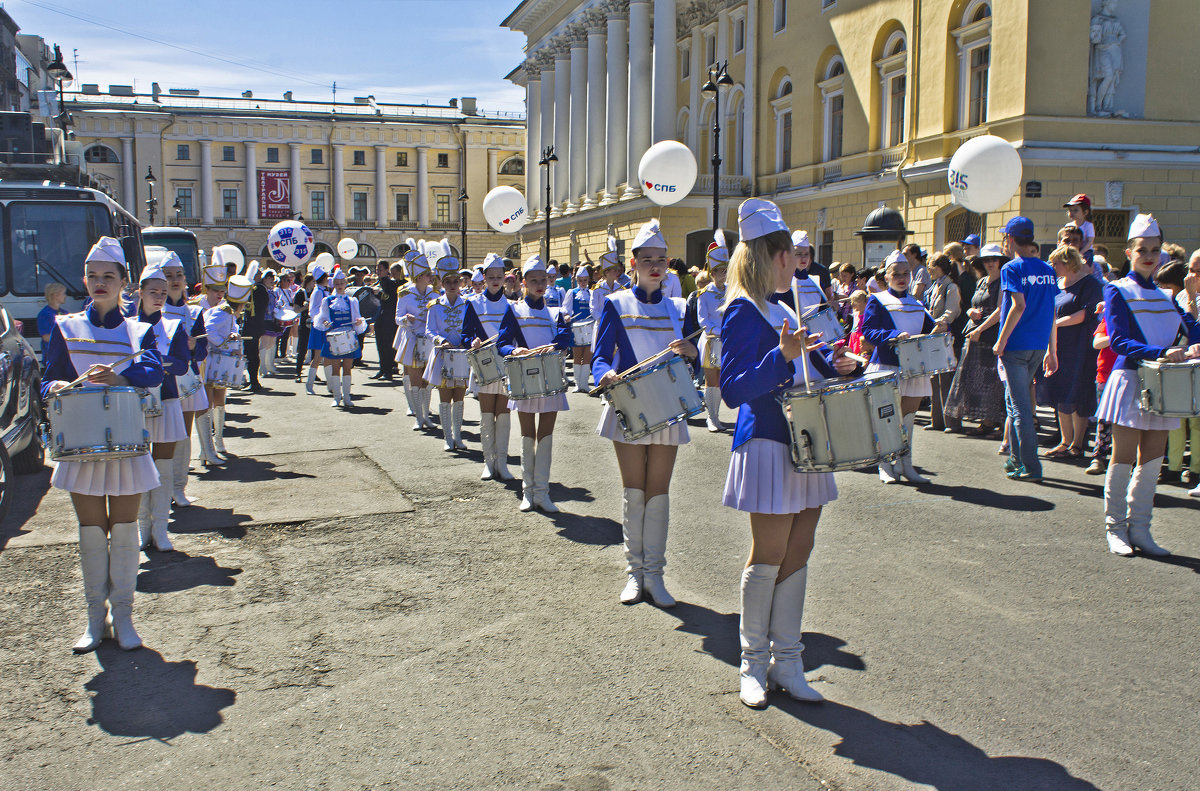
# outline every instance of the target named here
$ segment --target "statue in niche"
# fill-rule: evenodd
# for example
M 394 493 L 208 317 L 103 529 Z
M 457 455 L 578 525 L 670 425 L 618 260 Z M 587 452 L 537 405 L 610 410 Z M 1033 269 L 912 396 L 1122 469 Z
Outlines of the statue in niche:
M 1126 112 L 1114 109 L 1116 93 L 1123 69 L 1122 47 L 1127 33 L 1116 15 L 1117 0 L 1101 0 L 1098 13 L 1092 17 L 1090 28 L 1091 60 L 1088 103 L 1089 115 L 1101 117 L 1128 117 Z

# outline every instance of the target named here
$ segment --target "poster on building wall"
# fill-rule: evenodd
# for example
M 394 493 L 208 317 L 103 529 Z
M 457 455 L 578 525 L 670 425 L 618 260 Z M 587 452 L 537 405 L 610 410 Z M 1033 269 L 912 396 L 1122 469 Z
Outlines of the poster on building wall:
M 259 217 L 263 219 L 287 219 L 291 217 L 290 185 L 290 175 L 288 171 L 270 170 L 258 170 L 258 199 Z

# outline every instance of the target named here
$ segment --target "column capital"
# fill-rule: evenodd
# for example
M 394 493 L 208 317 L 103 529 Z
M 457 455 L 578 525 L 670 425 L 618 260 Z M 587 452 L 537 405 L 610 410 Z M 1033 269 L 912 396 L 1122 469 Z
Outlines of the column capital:
M 583 21 L 573 23 L 567 27 L 562 36 L 567 40 L 570 49 L 583 48 L 587 45 L 588 27 Z
M 302 147 L 302 143 L 298 142 L 289 142 L 288 145 L 291 150 L 297 150 Z
M 377 144 L 373 146 L 377 152 L 381 152 L 381 153 L 386 151 L 388 147 L 386 144 Z
M 585 12 L 582 16 L 581 23 L 586 29 L 587 35 L 591 36 L 596 35 L 606 35 L 607 31 L 607 20 L 609 15 L 603 7 L 595 7 Z
M 211 148 L 213 141 L 211 140 L 206 140 L 202 139 L 197 141 L 199 145 L 203 148 Z
M 329 144 L 332 148 L 337 149 L 345 148 L 345 143 L 341 142 L 332 142 L 332 140 Z
M 603 8 L 604 14 L 609 20 L 614 19 L 623 19 L 627 18 L 630 0 L 607 0 Z
M 651 4 L 654 0 L 628 0 L 629 6 L 646 6 Z

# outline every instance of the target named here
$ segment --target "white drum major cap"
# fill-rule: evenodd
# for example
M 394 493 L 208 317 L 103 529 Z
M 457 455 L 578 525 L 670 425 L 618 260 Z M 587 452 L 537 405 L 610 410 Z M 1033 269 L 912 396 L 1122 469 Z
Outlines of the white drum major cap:
M 783 220 L 779 207 L 773 202 L 757 198 L 750 198 L 743 202 L 739 208 L 739 229 L 741 240 L 747 242 L 777 231 L 789 232 L 789 228 Z
M 618 250 L 617 239 L 611 236 L 607 238 L 607 250 L 600 257 L 600 263 L 603 271 L 612 268 L 622 269 L 622 264 Z
M 631 245 L 631 249 L 635 254 L 638 249 L 645 247 L 649 247 L 660 248 L 666 250 L 668 246 L 665 238 L 661 232 L 660 221 L 656 218 L 648 221 L 640 228 Z
M 210 263 L 202 269 L 202 282 L 204 286 L 219 289 L 225 289 L 228 278 L 227 267 L 222 250 L 218 247 L 214 248 Z
M 234 275 L 228 278 L 226 296 L 226 301 L 237 304 L 242 304 L 248 301 L 254 285 L 253 281 L 243 275 Z
M 792 241 L 793 247 L 800 248 L 811 248 L 811 245 L 807 231 L 802 230 L 798 230 L 792 233 Z
M 1127 239 L 1132 240 L 1136 238 L 1151 237 L 1155 237 L 1162 238 L 1162 232 L 1160 227 L 1155 218 L 1149 214 L 1138 214 L 1134 219 L 1130 226 Z
M 714 233 L 714 240 L 709 246 L 707 253 L 707 268 L 711 270 L 718 267 L 723 267 L 728 265 L 730 256 L 726 240 L 722 229 L 717 229 Z

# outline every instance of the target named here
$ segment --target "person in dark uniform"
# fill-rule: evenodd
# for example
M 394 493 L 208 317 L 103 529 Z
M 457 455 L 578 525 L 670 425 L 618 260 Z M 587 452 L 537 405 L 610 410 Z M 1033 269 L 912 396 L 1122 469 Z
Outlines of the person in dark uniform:
M 381 302 L 381 311 L 374 321 L 375 337 L 380 365 L 379 372 L 369 378 L 379 380 L 392 380 L 397 371 L 394 356 L 393 346 L 397 329 L 395 321 L 395 310 L 397 301 L 398 281 L 393 277 L 386 261 L 379 261 L 376 268 L 378 289 Z M 398 263 L 393 267 L 402 269 Z
M 302 374 L 306 359 L 306 349 L 311 328 L 308 301 L 315 285 L 314 277 L 310 274 L 304 276 L 302 286 L 294 294 L 292 300 L 292 308 L 298 312 L 297 325 L 298 330 L 295 375 L 295 382 L 299 383 L 302 379 Z
M 243 335 L 248 336 L 243 342 L 250 382 L 249 392 L 258 393 L 265 391 L 259 381 L 260 352 L 259 343 L 266 330 L 266 320 L 271 296 L 261 281 L 257 262 L 253 260 L 247 270 L 247 276 L 254 284 L 249 303 L 243 317 Z

